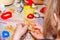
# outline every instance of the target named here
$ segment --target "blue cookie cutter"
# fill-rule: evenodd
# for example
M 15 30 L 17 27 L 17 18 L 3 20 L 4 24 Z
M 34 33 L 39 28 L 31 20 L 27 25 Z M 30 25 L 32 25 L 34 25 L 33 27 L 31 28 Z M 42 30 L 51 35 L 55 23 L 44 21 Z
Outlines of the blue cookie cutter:
M 10 35 L 11 34 L 7 31 L 3 31 L 2 34 L 2 38 L 8 38 Z

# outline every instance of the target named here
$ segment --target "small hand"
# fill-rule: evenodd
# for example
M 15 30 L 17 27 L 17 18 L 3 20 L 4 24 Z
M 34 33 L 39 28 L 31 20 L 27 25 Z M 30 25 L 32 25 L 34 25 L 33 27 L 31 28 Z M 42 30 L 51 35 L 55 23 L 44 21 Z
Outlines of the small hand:
M 35 30 L 30 32 L 32 35 L 33 36 L 37 39 L 43 39 L 43 33 L 41 32 L 42 30 L 42 28 L 37 26 L 35 26 L 34 29 Z
M 13 40 L 20 40 L 21 36 L 22 36 L 26 33 L 28 26 L 23 24 L 18 24 L 14 34 L 13 36 Z

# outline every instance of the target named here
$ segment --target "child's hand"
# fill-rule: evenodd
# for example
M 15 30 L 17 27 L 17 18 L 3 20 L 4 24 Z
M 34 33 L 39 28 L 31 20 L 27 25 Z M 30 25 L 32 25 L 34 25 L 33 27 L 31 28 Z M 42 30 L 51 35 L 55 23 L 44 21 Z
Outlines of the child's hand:
M 22 36 L 26 33 L 27 29 L 28 26 L 23 24 L 18 24 L 15 32 L 13 36 L 13 40 L 20 40 L 21 36 Z
M 33 36 L 37 39 L 43 39 L 43 35 L 42 31 L 41 33 L 42 29 L 43 28 L 36 26 L 34 27 L 34 31 L 31 31 L 32 36 Z

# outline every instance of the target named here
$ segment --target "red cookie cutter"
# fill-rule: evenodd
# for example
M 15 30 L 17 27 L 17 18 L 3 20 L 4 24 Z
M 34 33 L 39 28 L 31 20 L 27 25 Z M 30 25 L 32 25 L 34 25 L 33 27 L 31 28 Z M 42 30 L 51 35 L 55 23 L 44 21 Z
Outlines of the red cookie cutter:
M 32 6 L 32 2 L 33 4 L 32 0 L 24 0 L 24 1 L 27 5 Z
M 45 11 L 46 7 L 43 7 L 40 11 L 41 13 L 45 13 Z
M 27 17 L 27 18 L 32 19 L 34 18 L 34 15 L 33 14 L 29 14 Z
M 6 13 L 2 13 L 1 18 L 5 20 L 12 17 L 12 13 L 10 12 L 4 12 Z

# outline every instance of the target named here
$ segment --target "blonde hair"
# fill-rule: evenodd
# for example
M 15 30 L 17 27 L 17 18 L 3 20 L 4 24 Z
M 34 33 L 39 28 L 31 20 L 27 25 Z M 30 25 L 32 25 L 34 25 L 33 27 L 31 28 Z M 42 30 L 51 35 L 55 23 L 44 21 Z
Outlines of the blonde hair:
M 59 35 L 60 35 L 60 33 L 59 33 L 60 31 L 58 31 L 58 28 L 60 27 L 58 24 L 60 24 L 60 22 L 56 22 L 54 18 L 54 14 L 56 14 L 58 19 L 59 18 L 60 19 L 60 3 L 59 2 L 60 2 L 60 0 L 48 0 L 48 3 L 46 8 L 46 14 L 44 19 L 44 37 L 49 37 L 49 36 L 53 36 L 54 38 L 57 38 L 57 35 L 60 37 Z M 55 24 L 57 24 L 55 25 Z M 59 30 L 60 30 L 60 29 Z

